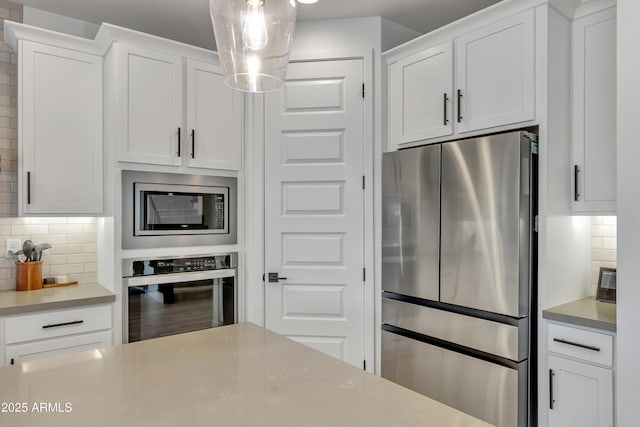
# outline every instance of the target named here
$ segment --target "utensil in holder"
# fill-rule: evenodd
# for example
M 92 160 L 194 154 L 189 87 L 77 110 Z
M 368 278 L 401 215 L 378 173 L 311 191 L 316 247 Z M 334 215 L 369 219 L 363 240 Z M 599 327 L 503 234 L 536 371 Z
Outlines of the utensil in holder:
M 16 291 L 28 291 L 42 289 L 43 282 L 42 273 L 42 261 L 32 261 L 30 262 L 22 262 L 16 263 Z

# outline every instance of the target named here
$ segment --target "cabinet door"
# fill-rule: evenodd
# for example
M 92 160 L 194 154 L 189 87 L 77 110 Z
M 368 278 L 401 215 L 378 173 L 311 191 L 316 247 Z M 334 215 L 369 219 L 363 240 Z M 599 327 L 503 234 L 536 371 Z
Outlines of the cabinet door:
M 594 366 L 555 356 L 548 356 L 550 397 L 549 408 L 549 427 L 613 427 L 613 375 L 611 370 Z
M 391 140 L 393 144 L 400 144 L 449 135 L 453 133 L 452 105 L 453 70 L 452 57 L 452 42 L 449 41 L 394 63 L 389 66 L 389 123 Z
M 48 340 L 38 341 L 25 344 L 7 345 L 5 349 L 5 361 L 7 365 L 21 363 L 53 356 L 95 349 L 106 348 L 112 345 L 111 331 L 103 331 L 103 332 L 73 336 Z
M 19 47 L 20 73 L 19 97 L 20 131 L 20 155 L 19 204 L 20 214 L 99 214 L 103 212 L 103 156 L 102 133 L 102 58 L 99 56 L 21 40 Z
M 118 160 L 123 161 L 161 165 L 181 165 L 180 155 L 184 150 L 184 129 L 182 129 L 182 58 L 152 50 L 126 45 L 122 47 L 120 89 L 121 117 L 119 122 L 124 124 L 120 130 Z
M 573 165 L 573 185 L 572 210 L 580 213 L 615 214 L 616 210 L 616 47 L 616 7 L 599 12 L 573 21 Z
M 217 66 L 187 59 L 187 120 L 188 142 L 183 155 L 187 156 L 187 166 L 192 167 L 214 169 L 239 170 L 241 165 L 242 139 L 241 117 L 242 113 L 242 94 L 229 88 L 225 83 L 221 68 Z
M 456 39 L 454 43 L 455 52 L 456 116 L 456 130 L 461 133 L 516 123 L 534 119 L 534 10 L 528 10 L 475 31 Z

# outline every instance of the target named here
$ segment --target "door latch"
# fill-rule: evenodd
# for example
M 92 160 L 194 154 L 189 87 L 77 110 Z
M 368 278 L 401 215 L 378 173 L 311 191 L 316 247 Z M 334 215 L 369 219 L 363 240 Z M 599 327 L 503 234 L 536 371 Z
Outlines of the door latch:
M 285 277 L 279 277 L 279 273 L 275 272 L 277 273 L 268 273 L 268 282 L 271 283 L 276 283 L 282 280 L 287 280 L 287 278 Z

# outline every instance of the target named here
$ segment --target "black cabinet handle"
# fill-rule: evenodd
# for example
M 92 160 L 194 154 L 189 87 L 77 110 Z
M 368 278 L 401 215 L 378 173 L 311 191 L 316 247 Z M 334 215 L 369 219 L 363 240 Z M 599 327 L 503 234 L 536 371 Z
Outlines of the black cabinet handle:
M 195 158 L 195 129 L 192 129 L 191 136 L 191 141 L 192 145 L 191 150 L 191 158 Z
M 55 324 L 43 325 L 42 328 L 43 329 L 53 328 L 58 327 L 72 325 L 81 324 L 85 322 L 82 320 L 75 320 L 77 321 L 73 321 Z
M 178 127 L 178 131 L 177 148 L 177 156 L 180 157 L 181 155 L 181 129 L 182 128 Z
M 446 93 L 444 93 L 443 96 L 443 115 L 444 119 L 443 123 L 445 126 L 447 125 L 449 121 L 447 117 L 447 103 L 449 99 Z
M 461 112 L 461 100 L 463 96 L 461 91 L 459 88 L 457 91 L 457 122 L 459 123 L 461 122 L 463 118 Z
M 549 407 L 552 411 L 554 408 L 554 401 L 555 403 L 553 396 L 553 376 L 555 375 L 552 369 L 549 369 Z
M 27 174 L 27 204 L 30 204 L 31 202 L 31 189 L 30 191 L 31 183 L 31 172 L 28 171 Z
M 600 348 L 595 346 L 591 346 L 574 342 L 566 340 L 559 338 L 553 338 L 553 341 L 556 342 L 564 344 L 581 348 L 593 351 L 599 352 Z
M 574 165 L 574 201 L 578 201 L 579 199 L 578 184 L 579 174 L 580 170 L 578 165 Z

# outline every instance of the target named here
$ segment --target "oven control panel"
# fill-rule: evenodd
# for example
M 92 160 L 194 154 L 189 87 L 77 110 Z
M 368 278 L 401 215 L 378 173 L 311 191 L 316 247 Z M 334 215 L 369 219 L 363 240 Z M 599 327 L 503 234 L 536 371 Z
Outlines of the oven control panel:
M 123 260 L 123 277 L 150 276 L 155 275 L 176 273 L 193 272 L 212 270 L 228 269 L 237 267 L 237 254 L 233 254 L 191 257 L 149 259 L 143 259 Z

